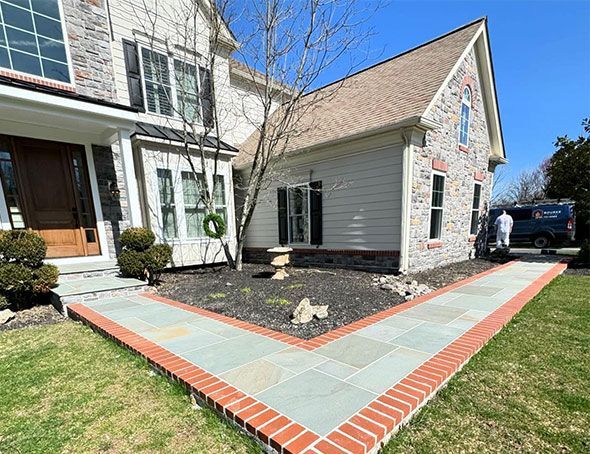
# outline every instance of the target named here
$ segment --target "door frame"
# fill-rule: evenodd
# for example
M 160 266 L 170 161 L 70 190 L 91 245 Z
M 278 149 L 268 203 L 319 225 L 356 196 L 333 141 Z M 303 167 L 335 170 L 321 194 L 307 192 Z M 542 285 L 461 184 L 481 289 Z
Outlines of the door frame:
M 73 141 L 54 139 L 47 139 L 35 134 L 28 136 L 7 133 L 3 135 L 9 138 L 19 138 L 42 140 L 57 142 L 67 145 L 79 146 L 85 161 L 84 171 L 86 172 L 89 194 L 89 200 L 92 205 L 91 212 L 94 218 L 94 222 L 97 235 L 97 242 L 99 249 L 99 254 L 54 258 L 47 258 L 46 262 L 53 263 L 57 265 L 83 263 L 110 260 L 109 246 L 107 234 L 105 226 L 99 189 L 93 154 L 92 145 L 88 143 L 76 143 Z M 11 230 L 12 228 L 5 198 L 4 191 L 0 189 L 0 229 L 5 230 Z M 19 158 L 14 158 L 17 153 L 12 153 L 14 161 L 15 170 L 18 180 L 19 190 L 22 191 L 21 182 L 17 160 Z M 25 200 L 20 200 L 23 207 L 23 217 L 28 221 L 25 204 Z

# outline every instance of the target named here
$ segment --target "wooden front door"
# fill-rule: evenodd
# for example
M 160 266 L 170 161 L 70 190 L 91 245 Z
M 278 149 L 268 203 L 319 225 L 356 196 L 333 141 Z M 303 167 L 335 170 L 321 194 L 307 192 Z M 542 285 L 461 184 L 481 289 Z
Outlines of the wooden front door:
M 47 258 L 70 257 L 98 254 L 99 250 L 96 235 L 96 231 L 82 147 L 63 143 L 14 137 L 13 140 L 17 173 L 19 177 L 27 227 L 38 232 L 45 239 L 47 246 Z

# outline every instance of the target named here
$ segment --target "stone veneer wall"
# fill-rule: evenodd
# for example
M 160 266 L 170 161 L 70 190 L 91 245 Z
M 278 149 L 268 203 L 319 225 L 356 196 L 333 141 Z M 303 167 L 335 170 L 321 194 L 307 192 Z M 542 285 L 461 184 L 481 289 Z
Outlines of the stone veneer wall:
M 292 265 L 306 267 L 346 268 L 385 273 L 390 273 L 396 271 L 399 267 L 399 251 L 376 251 L 342 250 L 306 249 L 295 249 L 290 254 L 290 261 Z M 271 259 L 270 254 L 266 252 L 266 248 L 251 248 L 243 249 L 243 258 L 246 263 L 265 263 L 270 265 Z
M 76 89 L 77 93 L 108 101 L 117 101 L 110 44 L 111 39 L 108 22 L 105 0 L 62 0 L 71 57 L 74 73 Z
M 121 232 L 130 226 L 128 208 L 127 196 L 122 166 L 122 162 L 118 144 L 114 143 L 111 147 L 94 145 L 92 147 L 102 211 L 107 237 L 109 251 L 109 255 L 113 258 L 120 252 L 120 246 L 118 239 Z M 120 196 L 115 199 L 111 195 L 109 186 L 111 182 L 116 182 L 118 188 L 120 192 Z
M 492 177 L 492 173 L 488 171 L 488 161 L 490 154 L 490 145 L 475 56 L 472 49 L 442 94 L 431 111 L 431 119 L 441 123 L 443 127 L 427 132 L 423 148 L 415 148 L 409 251 L 409 267 L 412 271 L 431 268 L 449 263 L 469 259 L 473 249 L 473 243 L 470 239 L 470 226 L 472 199 L 476 172 L 481 172 L 483 177 L 480 209 L 483 211 L 489 200 Z M 429 230 L 433 158 L 444 162 L 448 167 L 446 174 L 443 211 L 442 232 L 440 242 L 429 241 Z M 466 152 L 460 149 L 458 140 L 462 91 L 465 83 L 469 84 L 472 91 L 472 116 L 469 135 L 469 148 Z

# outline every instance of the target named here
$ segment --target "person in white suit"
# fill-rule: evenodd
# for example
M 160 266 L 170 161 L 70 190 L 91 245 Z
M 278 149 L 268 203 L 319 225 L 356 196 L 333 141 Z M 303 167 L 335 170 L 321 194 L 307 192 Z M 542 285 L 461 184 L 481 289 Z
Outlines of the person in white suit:
M 512 231 L 513 225 L 513 218 L 507 214 L 506 210 L 503 210 L 502 214 L 497 218 L 495 222 L 496 230 L 496 248 L 508 248 L 510 241 L 510 235 Z

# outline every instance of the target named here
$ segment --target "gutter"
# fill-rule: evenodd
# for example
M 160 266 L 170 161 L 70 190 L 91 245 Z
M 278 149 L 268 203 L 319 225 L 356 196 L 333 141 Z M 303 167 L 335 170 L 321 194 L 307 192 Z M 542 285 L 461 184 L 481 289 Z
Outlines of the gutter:
M 406 273 L 409 267 L 409 252 L 410 234 L 411 212 L 411 200 L 413 180 L 413 147 L 407 129 L 402 129 L 401 133 L 405 144 L 402 156 L 402 188 L 400 242 L 400 251 L 399 272 Z

